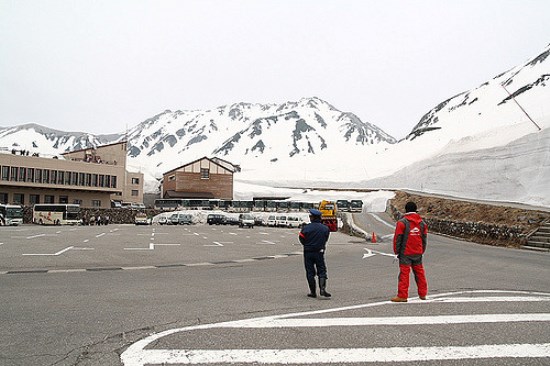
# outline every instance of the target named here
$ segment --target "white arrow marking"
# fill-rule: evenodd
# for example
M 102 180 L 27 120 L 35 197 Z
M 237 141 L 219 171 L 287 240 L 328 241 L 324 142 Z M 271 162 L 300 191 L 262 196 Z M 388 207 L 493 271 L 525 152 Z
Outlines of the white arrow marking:
M 370 257 L 371 257 L 377 254 L 391 257 L 396 258 L 398 257 L 394 254 L 386 253 L 373 250 L 367 248 L 363 248 L 368 252 L 363 255 L 363 259 Z

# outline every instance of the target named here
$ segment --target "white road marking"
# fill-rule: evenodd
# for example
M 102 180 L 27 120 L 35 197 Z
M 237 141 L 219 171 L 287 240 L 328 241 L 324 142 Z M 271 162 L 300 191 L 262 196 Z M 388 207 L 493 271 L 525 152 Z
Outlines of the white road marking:
M 386 253 L 369 249 L 367 248 L 363 248 L 368 252 L 363 255 L 363 259 L 374 256 L 377 254 L 391 257 L 396 258 L 398 257 L 394 254 Z
M 372 213 L 368 214 L 370 215 L 376 220 L 380 222 L 385 225 L 390 227 L 393 228 L 395 227 L 395 224 L 386 222 L 386 221 L 382 219 L 377 215 Z
M 107 233 L 101 233 L 97 235 L 96 234 L 96 238 L 98 238 L 105 235 Z
M 267 244 L 274 245 L 277 243 L 270 241 L 266 240 L 262 240 L 259 244 Z
M 82 272 L 86 272 L 86 269 L 56 269 L 58 270 L 53 269 L 55 270 L 49 270 L 48 273 L 65 273 Z
M 225 246 L 222 244 L 233 244 L 233 242 L 221 242 L 213 241 L 214 245 L 210 244 L 206 244 L 203 246 L 219 246 L 221 247 Z
M 521 314 L 493 314 L 471 315 L 422 316 L 410 316 L 354 318 L 318 318 L 296 319 L 261 319 L 255 322 L 250 322 L 241 326 L 241 328 L 264 328 L 303 327 L 355 326 L 390 325 L 430 325 L 453 324 L 488 323 L 511 322 L 543 322 L 550 321 L 550 313 L 526 313 Z
M 550 357 L 550 342 L 540 344 L 517 344 L 472 346 L 416 347 L 360 348 L 327 348 L 305 349 L 268 349 L 216 350 L 149 350 L 144 355 L 132 357 L 123 352 L 122 359 L 125 366 L 141 366 L 147 364 L 198 364 L 221 363 L 270 364 L 287 364 L 290 359 L 292 364 L 366 363 L 397 362 L 410 362 L 444 360 L 453 360 L 487 358 L 533 358 Z
M 74 248 L 74 246 L 70 246 L 56 253 L 50 254 L 21 254 L 24 256 L 57 256 L 65 252 Z
M 139 247 L 124 248 L 124 250 L 155 250 L 155 246 L 180 246 L 180 244 L 178 243 L 168 243 L 162 244 L 156 243 L 158 244 L 152 243 L 150 243 L 148 248 L 137 248 Z
M 312 315 L 359 309 L 394 304 L 389 301 L 375 303 L 363 304 L 332 309 L 328 309 L 212 324 L 206 324 L 169 330 L 147 337 L 131 345 L 120 357 L 125 366 L 143 366 L 147 364 L 179 364 L 236 363 L 284 364 L 291 360 L 293 364 L 304 364 L 396 362 L 407 362 L 488 358 L 550 358 L 550 343 L 530 344 L 491 344 L 468 346 L 448 346 L 357 348 L 278 349 L 227 349 L 223 350 L 151 349 L 147 347 L 161 338 L 177 333 L 199 330 L 237 328 L 270 328 L 393 325 L 406 323 L 415 325 L 522 322 L 550 322 L 550 313 L 493 314 L 465 315 L 418 316 L 347 318 L 311 318 Z M 426 301 L 416 300 L 417 304 L 444 302 L 489 301 L 550 301 L 550 294 L 533 292 L 490 290 L 492 291 L 465 291 L 435 295 Z M 476 297 L 471 295 L 486 294 L 518 294 L 518 296 L 502 296 Z M 465 294 L 472 296 L 455 298 L 451 297 Z
M 89 242 L 89 239 L 86 239 L 82 242 L 85 243 Z
M 36 234 L 38 235 L 28 236 L 27 239 L 31 239 L 44 236 L 47 234 Z

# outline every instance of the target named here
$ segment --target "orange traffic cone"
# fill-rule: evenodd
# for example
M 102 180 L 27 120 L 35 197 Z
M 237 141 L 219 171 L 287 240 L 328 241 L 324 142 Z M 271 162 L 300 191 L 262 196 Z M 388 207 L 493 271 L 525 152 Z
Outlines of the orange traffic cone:
M 377 238 L 375 232 L 373 232 L 371 237 L 371 241 L 372 243 L 376 243 L 377 242 Z

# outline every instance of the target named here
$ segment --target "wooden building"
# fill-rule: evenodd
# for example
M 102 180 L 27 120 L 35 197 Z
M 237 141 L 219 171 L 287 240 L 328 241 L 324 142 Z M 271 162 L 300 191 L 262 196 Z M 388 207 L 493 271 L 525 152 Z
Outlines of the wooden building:
M 233 200 L 233 174 L 238 168 L 230 163 L 222 160 L 204 157 L 169 171 L 163 174 L 163 180 L 161 186 L 161 198 L 195 198 L 214 199 Z

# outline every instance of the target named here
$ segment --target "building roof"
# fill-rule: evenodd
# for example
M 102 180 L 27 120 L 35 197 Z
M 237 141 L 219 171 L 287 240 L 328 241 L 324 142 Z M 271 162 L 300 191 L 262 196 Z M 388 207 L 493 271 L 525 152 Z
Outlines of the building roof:
M 88 147 L 76 150 L 68 151 L 60 154 L 60 155 L 71 154 L 77 152 L 81 152 L 89 150 L 94 150 L 99 149 L 105 147 L 112 146 L 120 144 L 127 143 L 127 141 L 125 140 L 123 141 L 117 142 L 109 144 L 97 146 Z
M 163 176 L 171 173 L 177 170 L 182 168 L 193 164 L 197 162 L 205 159 L 220 167 L 233 173 L 236 171 L 231 169 L 225 164 L 222 164 L 214 159 L 209 158 L 205 156 L 205 157 L 200 158 L 188 163 L 178 167 L 170 170 L 164 173 L 163 172 Z M 231 164 L 234 168 L 234 165 L 228 162 L 225 162 Z

